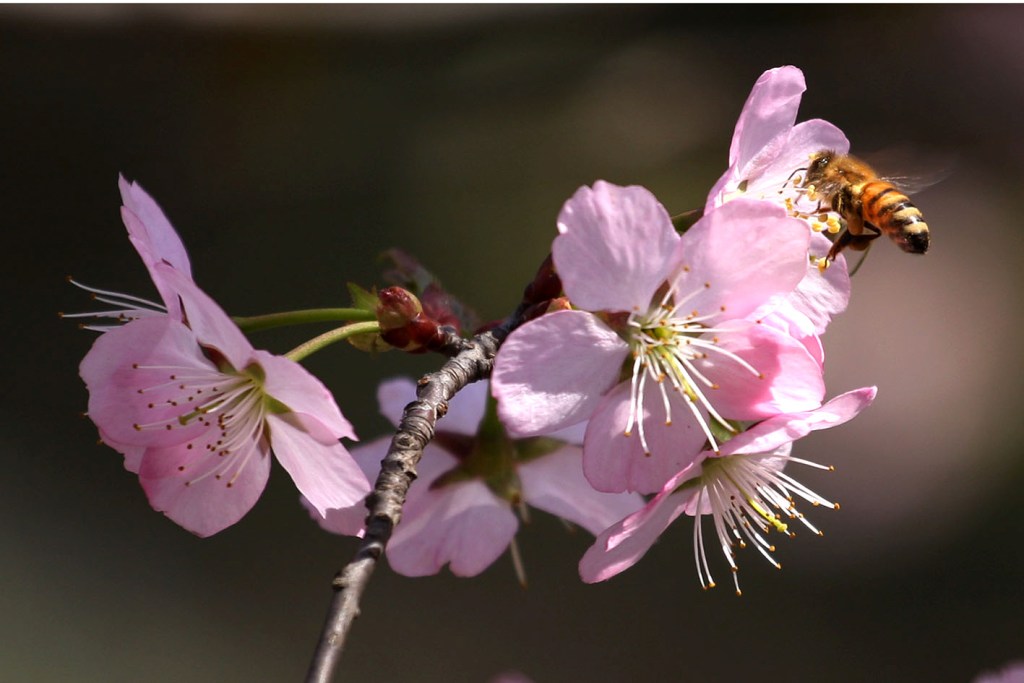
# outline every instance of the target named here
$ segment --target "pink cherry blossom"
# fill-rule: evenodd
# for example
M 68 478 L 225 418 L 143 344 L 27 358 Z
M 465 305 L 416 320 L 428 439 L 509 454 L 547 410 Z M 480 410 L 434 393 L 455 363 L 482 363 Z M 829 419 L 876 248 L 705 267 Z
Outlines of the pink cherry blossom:
M 320 513 L 361 500 L 370 491 L 367 479 L 338 439 L 356 437 L 324 385 L 293 361 L 254 349 L 226 314 L 185 273 L 167 262 L 149 263 L 155 281 L 161 281 L 179 299 L 183 320 L 171 315 L 139 318 L 100 336 L 82 362 L 80 372 L 90 393 L 88 413 L 106 440 L 126 453 L 126 467 L 137 473 L 152 506 L 197 535 L 209 536 L 237 522 L 255 503 L 267 483 L 271 451 L 290 474 L 297 487 Z
M 807 273 L 792 295 L 770 302 L 773 315 L 796 336 L 804 338 L 822 334 L 832 317 L 846 309 L 850 293 L 850 284 L 844 259 L 837 260 L 841 267 L 825 269 L 821 267 L 832 243 L 820 232 L 826 229 L 834 233 L 839 230 L 838 215 L 823 223 L 817 217 L 822 213 L 830 213 L 827 206 L 823 212 L 799 190 L 797 171 L 806 167 L 811 154 L 828 148 L 844 155 L 849 149 L 849 143 L 844 134 L 831 123 L 817 119 L 795 124 L 801 96 L 806 88 L 803 74 L 797 67 L 785 66 L 767 71 L 757 80 L 736 124 L 729 155 L 729 167 L 709 193 L 705 212 L 739 197 L 757 198 L 781 204 L 792 216 L 807 220 L 813 232 L 808 252 L 814 265 L 809 264 Z
M 792 291 L 806 273 L 809 233 L 802 222 L 786 216 L 783 208 L 762 201 L 736 200 L 710 212 L 681 237 L 677 236 L 664 209 L 646 189 L 600 183 L 580 189 L 562 210 L 552 254 L 568 297 L 579 310 L 559 311 L 527 323 L 512 333 L 498 352 L 492 380 L 501 418 L 513 435 L 526 436 L 549 432 L 589 419 L 584 446 L 584 469 L 589 482 L 600 491 L 653 493 L 697 456 L 705 442 L 716 444 L 715 426 L 730 429 L 727 420 L 754 420 L 819 406 L 824 392 L 820 362 L 784 329 L 748 318 L 775 297 Z
M 524 674 L 518 671 L 507 671 L 499 674 L 490 680 L 489 683 L 534 683 L 533 680 Z
M 526 505 L 554 514 L 596 533 L 622 515 L 637 510 L 644 503 L 638 495 L 596 493 L 583 477 L 579 446 L 534 440 L 514 444 L 503 438 L 489 442 L 479 433 L 487 399 L 487 382 L 469 385 L 454 397 L 433 441 L 426 447 L 418 468 L 418 476 L 411 486 L 401 520 L 387 546 L 388 561 L 396 572 L 409 576 L 435 575 L 446 563 L 456 576 L 475 576 L 488 567 L 512 544 L 519 525 L 515 510 L 524 511 Z M 382 413 L 397 425 L 403 407 L 415 397 L 415 384 L 408 379 L 395 379 L 382 383 L 377 393 Z M 362 504 L 328 511 L 325 520 L 314 517 L 326 530 L 361 537 L 366 510 Z M 352 450 L 353 455 L 368 477 L 374 478 L 391 440 L 383 438 Z
M 791 65 L 765 71 L 755 84 L 745 104 L 735 127 L 729 154 L 729 167 L 709 193 L 705 212 L 739 196 L 776 201 L 795 170 L 806 166 L 810 155 L 826 148 L 845 155 L 849 149 L 849 143 L 842 131 L 829 122 L 818 119 L 795 123 L 802 94 L 806 89 L 805 79 L 801 70 Z
M 998 671 L 983 672 L 973 679 L 972 683 L 1024 683 L 1024 661 L 1015 661 L 1007 664 Z
M 178 296 L 155 267 L 159 263 L 167 264 L 191 280 L 190 260 L 180 238 L 155 200 L 136 183 L 129 183 L 123 176 L 119 176 L 119 188 L 122 200 L 121 215 L 130 240 L 139 254 L 163 300 L 162 304 L 132 295 L 89 287 L 71 279 L 71 283 L 91 293 L 96 301 L 109 305 L 113 309 L 63 315 L 69 318 L 85 318 L 114 319 L 117 324 L 101 323 L 84 324 L 83 328 L 99 332 L 115 329 L 125 322 L 142 318 L 170 316 L 178 320 L 183 320 Z M 102 441 L 124 455 L 126 469 L 138 474 L 143 448 L 121 442 L 99 427 Z
M 796 508 L 794 497 L 799 497 L 815 506 L 838 507 L 792 478 L 782 470 L 790 462 L 826 469 L 816 463 L 791 457 L 792 443 L 812 431 L 838 426 L 853 418 L 873 401 L 877 389 L 870 387 L 848 392 L 813 410 L 777 415 L 753 426 L 723 444 L 720 453 L 705 450 L 700 458 L 675 475 L 644 508 L 624 518 L 600 534 L 580 562 L 581 578 L 589 583 L 607 580 L 638 562 L 668 526 L 683 513 L 696 517 L 693 539 L 694 553 L 699 580 L 705 589 L 714 585 L 704 545 L 704 535 L 700 517 L 710 515 L 720 546 L 732 571 L 737 593 L 739 593 L 735 549 L 753 545 L 772 565 L 780 566 L 771 553 L 775 550 L 765 535 L 772 530 L 792 536 L 787 520 L 800 522 L 817 535 L 821 533 Z

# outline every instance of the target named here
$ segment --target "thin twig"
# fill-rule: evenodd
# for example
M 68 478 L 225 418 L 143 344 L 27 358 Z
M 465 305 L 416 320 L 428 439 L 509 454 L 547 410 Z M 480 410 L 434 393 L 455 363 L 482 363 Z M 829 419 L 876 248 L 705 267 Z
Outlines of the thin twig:
M 528 303 L 524 301 L 517 311 L 498 327 L 478 335 L 468 342 L 454 335 L 446 349 L 454 355 L 438 371 L 424 376 L 418 383 L 417 399 L 405 407 L 402 419 L 385 457 L 373 491 L 367 499 L 368 515 L 364 537 L 352 561 L 337 574 L 332 583 L 334 592 L 322 632 L 306 679 L 307 683 L 329 683 L 332 679 L 351 625 L 359 613 L 359 601 L 395 527 L 399 522 L 409 486 L 416 477 L 416 467 L 434 433 L 437 419 L 446 413 L 449 399 L 468 384 L 489 377 L 498 348 L 510 332 L 521 323 Z

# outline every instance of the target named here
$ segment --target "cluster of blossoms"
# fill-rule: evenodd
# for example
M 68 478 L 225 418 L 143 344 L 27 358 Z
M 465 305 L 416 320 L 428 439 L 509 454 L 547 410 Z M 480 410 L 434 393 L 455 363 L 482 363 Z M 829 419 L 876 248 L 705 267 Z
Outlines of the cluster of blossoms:
M 395 571 L 414 576 L 436 573 L 447 564 L 457 576 L 476 576 L 511 546 L 527 504 L 580 525 L 598 538 L 580 562 L 580 575 L 589 582 L 605 580 L 636 563 L 678 515 L 694 516 L 694 556 L 701 585 L 714 586 L 701 521 L 707 515 L 735 578 L 737 549 L 750 544 L 775 565 L 769 532 L 790 534 L 793 521 L 818 531 L 796 508 L 796 501 L 835 506 L 785 473 L 788 463 L 822 466 L 791 456 L 793 443 L 810 432 L 846 423 L 872 402 L 876 390 L 868 386 L 826 401 L 821 336 L 849 299 L 850 282 L 842 255 L 830 268 L 821 268 L 837 218 L 810 207 L 793 174 L 822 148 L 844 153 L 849 146 L 841 131 L 823 120 L 794 124 L 804 83 L 800 70 L 783 66 L 759 78 L 736 125 L 727 170 L 710 192 L 701 219 L 681 233 L 649 190 L 602 182 L 580 189 L 563 205 L 552 250 L 553 268 L 540 289 L 559 283 L 565 296 L 511 334 L 498 352 L 491 383 L 475 383 L 456 395 L 425 454 L 386 554 Z M 89 412 L 106 443 L 125 455 L 125 467 L 138 475 L 152 506 L 199 536 L 213 534 L 236 522 L 251 508 L 266 484 L 272 451 L 294 480 L 306 506 L 323 528 L 346 535 L 363 535 L 364 501 L 390 441 L 383 438 L 348 452 L 339 439 L 356 437 L 325 387 L 291 358 L 255 350 L 236 325 L 192 280 L 188 257 L 177 235 L 155 202 L 137 186 L 121 181 L 124 223 L 163 300 L 162 305 L 96 291 L 118 309 L 104 314 L 120 324 L 105 327 L 80 367 L 90 393 Z M 379 298 L 395 310 L 378 316 L 383 342 L 408 351 L 429 350 L 444 342 L 433 317 L 402 291 L 385 291 Z M 380 409 L 395 425 L 415 392 L 410 380 L 390 380 L 378 389 Z
M 841 132 L 820 120 L 793 125 L 804 79 L 798 69 L 788 67 L 767 72 L 757 83 L 736 126 L 729 168 L 710 194 L 702 218 L 679 236 L 667 212 L 647 189 L 599 183 L 579 190 L 563 207 L 551 255 L 573 309 L 548 314 L 517 329 L 499 351 L 492 379 L 501 417 L 514 436 L 531 436 L 587 422 L 582 452 L 585 477 L 598 491 L 654 494 L 647 504 L 602 532 L 580 563 L 581 578 L 589 582 L 606 580 L 637 562 L 672 520 L 684 512 L 695 517 L 694 553 L 701 584 L 713 587 L 700 518 L 709 515 L 735 580 L 736 550 L 750 543 L 775 565 L 769 531 L 790 534 L 794 519 L 817 531 L 795 507 L 798 498 L 815 505 L 834 505 L 782 471 L 789 462 L 815 465 L 791 456 L 792 443 L 811 431 L 842 424 L 873 401 L 874 387 L 852 391 L 825 403 L 821 337 L 831 317 L 845 308 L 850 291 L 844 262 L 824 271 L 814 265 L 831 244 L 800 209 L 788 179 L 816 150 L 845 147 Z

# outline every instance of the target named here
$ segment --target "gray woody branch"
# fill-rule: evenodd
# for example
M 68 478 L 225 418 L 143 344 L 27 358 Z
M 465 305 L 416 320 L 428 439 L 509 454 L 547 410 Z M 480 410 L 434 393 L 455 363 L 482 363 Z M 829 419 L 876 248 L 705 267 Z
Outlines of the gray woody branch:
M 530 302 L 524 300 L 516 312 L 500 325 L 467 341 L 457 336 L 452 329 L 442 351 L 451 357 L 438 371 L 424 376 L 418 382 L 417 399 L 405 407 L 402 419 L 385 457 L 373 491 L 367 498 L 368 515 L 365 535 L 352 561 L 337 574 L 332 583 L 334 592 L 320 639 L 306 678 L 307 683 L 329 683 L 338 664 L 347 635 L 359 611 L 359 601 L 395 527 L 399 522 L 409 486 L 416 477 L 416 468 L 425 447 L 434 436 L 437 419 L 447 412 L 448 402 L 456 393 L 469 384 L 489 377 L 498 348 L 510 332 L 523 321 Z

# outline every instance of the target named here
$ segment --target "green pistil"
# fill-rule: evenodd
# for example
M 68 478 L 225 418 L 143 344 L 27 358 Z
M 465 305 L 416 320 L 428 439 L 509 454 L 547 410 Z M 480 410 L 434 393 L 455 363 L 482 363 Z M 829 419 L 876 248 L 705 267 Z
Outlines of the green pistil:
M 743 431 L 743 426 L 741 422 L 727 420 L 727 424 L 723 424 L 717 420 L 712 420 L 709 424 L 710 429 L 717 442 L 720 446 Z
M 781 533 L 785 533 L 788 529 L 788 525 L 782 522 L 776 515 L 765 509 L 747 494 L 743 492 L 745 498 L 750 506 L 766 521 L 774 527 Z
M 680 383 L 683 392 L 692 402 L 696 402 L 700 399 L 691 386 L 686 376 L 685 370 L 682 366 L 677 356 L 666 346 L 660 346 L 653 350 L 659 357 L 664 367 L 670 370 L 673 375 Z
M 672 338 L 678 333 L 669 327 L 661 326 L 642 329 L 642 332 L 646 334 L 653 339 L 660 342 L 667 342 L 672 340 Z
M 788 526 L 777 515 L 766 509 L 744 488 L 732 477 L 724 461 L 719 466 L 723 474 L 740 494 L 751 508 L 763 519 L 769 524 L 781 533 L 786 533 Z

